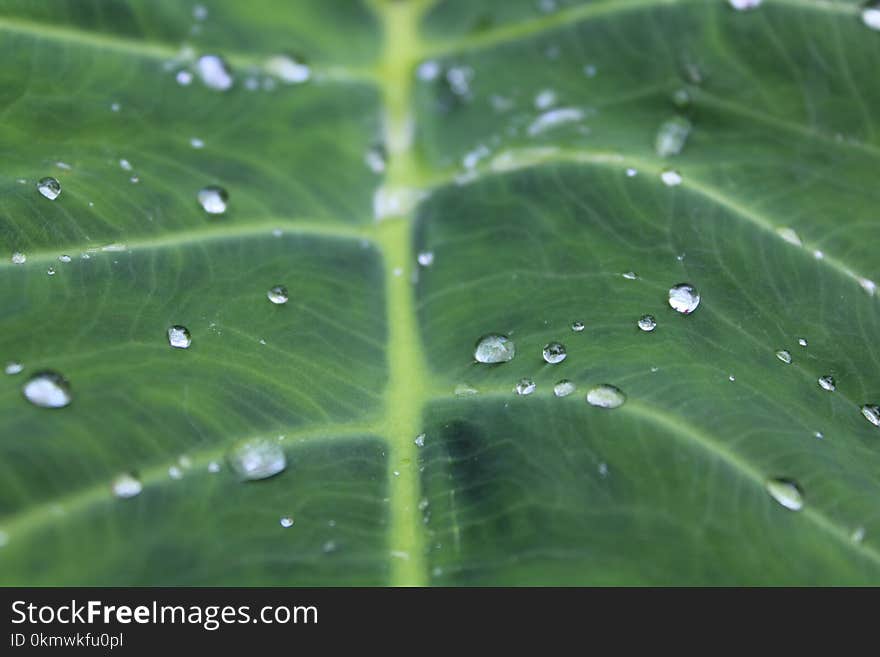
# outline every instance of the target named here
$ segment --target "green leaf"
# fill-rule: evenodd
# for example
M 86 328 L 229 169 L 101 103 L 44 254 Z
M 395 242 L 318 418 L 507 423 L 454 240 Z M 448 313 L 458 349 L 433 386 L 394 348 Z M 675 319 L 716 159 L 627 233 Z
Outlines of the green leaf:
M 880 584 L 880 431 L 860 412 L 863 405 L 880 403 L 876 235 L 880 213 L 879 33 L 868 25 L 856 0 L 777 0 L 737 12 L 725 0 L 494 0 L 204 1 L 205 18 L 174 0 L 0 0 L 0 135 L 4 165 L 0 181 L 2 359 L 24 365 L 0 383 L 0 584 L 173 585 Z M 284 472 L 260 481 L 241 481 L 233 469 L 236 447 L 249 440 L 279 441 L 287 461 Z M 56 410 L 30 404 L 21 392 L 28 378 L 49 369 L 68 379 L 73 402 Z M 492 366 L 473 362 L 474 343 L 489 332 L 508 335 L 517 345 L 514 360 Z M 208 53 L 227 59 L 235 84 L 221 92 L 185 75 Z M 697 287 L 702 302 L 690 316 L 678 315 L 667 303 L 668 288 L 684 281 Z M 587 404 L 587 391 L 600 383 L 621 388 L 627 401 L 613 410 Z M 208 216 L 195 198 L 209 184 L 229 191 L 227 213 Z M 294 83 L 277 75 L 279 54 L 309 66 L 310 80 Z M 125 472 L 142 482 L 139 495 L 114 497 L 112 483 Z M 166 330 L 185 325 L 193 338 L 188 350 L 169 347 Z M 567 359 L 551 366 L 540 358 L 545 343 L 565 344 Z M 63 192 L 53 202 L 36 190 L 43 177 L 57 177 Z M 276 306 L 265 297 L 274 284 L 288 288 L 289 302 Z M 576 393 L 556 398 L 552 386 L 567 378 Z M 535 393 L 513 394 L 522 377 L 535 381 Z M 647 313 L 658 321 L 651 333 L 635 325 Z M 666 169 L 678 171 L 680 185 L 664 184 Z M 822 375 L 834 376 L 833 392 L 817 384 Z

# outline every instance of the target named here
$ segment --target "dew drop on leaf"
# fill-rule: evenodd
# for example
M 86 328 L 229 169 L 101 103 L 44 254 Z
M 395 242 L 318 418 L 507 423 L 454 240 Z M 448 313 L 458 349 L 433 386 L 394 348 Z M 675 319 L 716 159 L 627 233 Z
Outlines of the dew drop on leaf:
M 668 300 L 669 304 L 673 309 L 682 314 L 688 315 L 695 311 L 699 305 L 701 298 L 695 287 L 687 283 L 679 283 L 670 288 L 668 295 Z
M 786 364 L 790 364 L 792 362 L 792 358 L 791 353 L 787 350 L 778 350 L 775 354 L 777 358 L 781 361 Z
M 692 124 L 685 117 L 676 117 L 662 123 L 658 130 L 655 141 L 655 149 L 658 156 L 663 157 L 675 156 L 681 153 L 684 147 L 692 129 Z
M 61 408 L 71 404 L 72 397 L 69 382 L 59 373 L 52 371 L 44 371 L 35 374 L 27 380 L 23 387 L 23 393 L 27 400 L 33 404 L 45 408 Z
M 289 528 L 293 526 L 294 522 L 292 517 L 288 516 L 282 516 L 279 521 L 281 527 L 285 528 Z
M 69 263 L 71 262 L 71 258 L 70 256 L 65 254 L 66 255 L 60 255 L 57 259 L 62 263 Z
M 424 267 L 428 267 L 432 265 L 434 261 L 434 256 L 433 252 L 427 251 L 423 251 L 418 254 L 417 260 L 420 265 Z
M 124 499 L 134 497 L 141 493 L 143 488 L 142 483 L 137 477 L 130 473 L 124 473 L 115 477 L 111 485 L 113 495 L 118 498 Z
M 474 354 L 474 358 L 477 362 L 489 364 L 500 363 L 511 361 L 515 355 L 515 343 L 506 336 L 499 334 L 487 334 L 480 338 L 475 347 Z
M 756 8 L 760 6 L 763 0 L 728 0 L 731 7 L 738 11 L 751 10 Z
M 818 378 L 818 383 L 820 387 L 824 390 L 829 391 L 834 391 L 836 388 L 836 383 L 834 378 L 830 375 L 823 375 Z
M 803 505 L 803 495 L 798 485 L 792 480 L 781 478 L 768 479 L 765 485 L 767 491 L 774 500 L 787 509 L 795 511 L 802 509 Z
M 14 375 L 19 373 L 23 371 L 23 366 L 20 362 L 12 361 L 7 363 L 4 370 L 7 375 Z
M 514 390 L 517 395 L 523 396 L 532 394 L 536 388 L 536 384 L 531 379 L 527 378 L 522 378 L 515 386 Z
M 639 329 L 646 332 L 651 332 L 656 328 L 657 324 L 655 319 L 651 314 L 646 314 L 639 319 L 637 323 Z
M 544 346 L 542 353 L 543 359 L 550 364 L 556 364 L 561 362 L 566 359 L 567 354 L 565 346 L 558 342 L 551 342 Z
M 276 285 L 269 289 L 267 293 L 267 297 L 271 303 L 278 305 L 286 304 L 289 299 L 287 288 L 281 285 Z
M 861 14 L 862 21 L 869 29 L 880 31 L 880 2 L 872 1 L 865 5 Z
M 56 200 L 61 193 L 61 186 L 59 181 L 52 177 L 43 177 L 37 184 L 37 189 L 42 196 L 50 200 Z
M 873 425 L 880 427 L 880 405 L 874 404 L 865 404 L 860 409 L 863 416 Z
M 577 333 L 582 332 L 585 328 L 585 324 L 580 321 L 576 321 L 572 323 L 571 328 L 572 331 Z
M 168 474 L 171 479 L 178 480 L 183 477 L 183 473 L 180 467 L 173 465 L 168 468 Z
M 14 252 L 11 257 L 11 262 L 14 264 L 23 264 L 26 262 L 27 258 L 25 254 L 20 252 Z
M 455 386 L 454 391 L 454 396 L 472 396 L 478 394 L 478 390 L 472 386 L 466 383 L 460 383 Z
M 192 340 L 190 332 L 186 327 L 178 325 L 174 325 L 167 330 L 168 341 L 171 347 L 182 349 L 186 349 L 190 347 Z
M 228 201 L 228 194 L 224 188 L 217 186 L 206 186 L 199 191 L 197 197 L 198 202 L 205 212 L 214 215 L 219 215 L 226 212 Z
M 639 275 L 634 272 L 630 271 L 622 274 L 622 277 L 628 280 L 638 280 L 638 276 Z
M 782 227 L 777 229 L 777 234 L 784 240 L 790 244 L 797 246 L 802 246 L 802 242 L 799 236 L 795 231 L 795 230 L 789 227 Z
M 287 84 L 302 84 L 310 79 L 311 73 L 309 66 L 305 62 L 298 58 L 287 55 L 278 55 L 270 58 L 266 63 L 265 68 L 272 75 L 276 76 L 283 82 Z
M 231 88 L 233 84 L 233 77 L 230 68 L 226 62 L 222 57 L 215 55 L 204 55 L 197 60 L 197 71 L 203 83 L 209 88 L 220 91 L 225 91 Z
M 425 443 L 426 435 L 425 433 L 420 433 L 414 440 L 414 444 L 419 447 L 424 447 Z
M 587 394 L 586 400 L 590 405 L 607 409 L 612 409 L 620 407 L 625 402 L 626 398 L 625 394 L 618 388 L 609 384 L 601 384 L 590 389 Z
M 179 70 L 175 77 L 177 83 L 182 86 L 188 86 L 192 83 L 193 77 L 192 73 L 187 70 Z
M 568 379 L 562 379 L 554 385 L 553 392 L 556 397 L 565 397 L 573 394 L 576 390 L 576 385 Z
M 807 347 L 808 343 L 806 339 L 804 338 L 798 338 L 798 342 L 799 346 L 803 347 Z
M 283 471 L 287 464 L 285 453 L 277 441 L 265 438 L 252 438 L 244 441 L 235 446 L 229 456 L 229 462 L 235 472 L 245 481 L 265 479 L 273 476 Z
M 386 167 L 387 154 L 383 145 L 379 144 L 380 145 L 375 145 L 368 149 L 365 155 L 364 160 L 369 169 L 374 173 L 378 174 L 384 172 Z
M 681 175 L 678 171 L 671 169 L 666 169 L 661 172 L 660 176 L 663 183 L 667 186 L 671 187 L 680 185 L 683 180 Z

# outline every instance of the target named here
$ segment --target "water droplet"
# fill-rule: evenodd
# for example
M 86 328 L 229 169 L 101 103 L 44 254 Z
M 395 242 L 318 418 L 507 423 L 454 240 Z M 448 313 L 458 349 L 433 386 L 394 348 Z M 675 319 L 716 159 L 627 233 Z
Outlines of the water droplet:
M 580 321 L 576 321 L 571 324 L 571 330 L 574 332 L 578 333 L 584 331 L 585 327 L 584 323 Z
M 176 465 L 173 465 L 168 468 L 168 474 L 170 478 L 175 480 L 179 480 L 183 477 L 183 473 L 180 467 Z
M 639 275 L 634 272 L 630 271 L 622 274 L 622 277 L 628 280 L 638 280 L 638 276 Z
M 194 6 L 192 12 L 193 18 L 197 21 L 203 21 L 207 18 L 208 14 L 208 9 L 204 5 L 198 4 Z
M 657 323 L 655 319 L 652 315 L 646 314 L 641 317 L 638 321 L 638 328 L 645 332 L 649 332 L 653 331 L 657 327 Z
M 115 497 L 124 499 L 134 497 L 141 493 L 143 488 L 141 481 L 137 477 L 130 473 L 123 473 L 114 478 L 112 485 L 112 492 Z
M 749 10 L 756 8 L 760 6 L 763 0 L 729 0 L 729 4 L 734 9 L 738 11 Z
M 700 302 L 701 298 L 695 287 L 687 283 L 681 283 L 670 288 L 668 296 L 669 305 L 675 310 L 681 314 L 688 315 L 695 311 Z
M 790 364 L 792 362 L 792 358 L 791 353 L 787 350 L 778 350 L 775 354 L 777 358 L 781 361 L 786 364 Z
M 19 373 L 23 371 L 23 365 L 18 362 L 12 361 L 7 363 L 5 367 L 5 373 L 8 375 L 14 375 Z
M 284 516 L 280 518 L 280 523 L 281 527 L 286 528 L 291 528 L 294 523 L 293 517 L 288 516 Z
M 546 89 L 539 92 L 534 99 L 534 104 L 537 109 L 548 109 L 556 103 L 557 99 L 556 93 L 552 90 Z
M 182 86 L 188 86 L 192 83 L 193 79 L 193 75 L 190 71 L 186 70 L 181 70 L 177 72 L 175 78 L 177 83 Z
M 244 480 L 258 480 L 271 477 L 283 471 L 287 464 L 285 454 L 278 441 L 264 438 L 254 438 L 242 442 L 235 446 L 229 456 L 230 463 L 234 471 Z
M 803 507 L 803 495 L 798 485 L 793 480 L 777 478 L 767 480 L 765 487 L 770 496 L 781 505 L 789 510 L 798 511 Z
M 186 327 L 178 325 L 174 325 L 167 330 L 169 345 L 175 348 L 186 349 L 190 347 L 192 340 L 190 332 Z
M 332 540 L 327 540 L 322 546 L 322 551 L 328 554 L 334 552 L 337 548 L 336 542 Z
M 735 376 L 731 374 L 730 376 L 729 374 L 728 380 L 731 382 L 735 382 L 736 380 Z
M 420 433 L 414 440 L 414 444 L 419 447 L 424 447 L 425 443 L 426 434 L 424 433 Z
M 460 383 L 455 386 L 454 391 L 454 395 L 459 396 L 472 396 L 478 394 L 478 390 L 472 386 L 466 383 Z
M 851 536 L 851 540 L 856 543 L 860 543 L 865 539 L 866 531 L 864 527 L 859 526 L 853 530 Z
M 374 173 L 378 174 L 384 172 L 386 167 L 387 154 L 383 145 L 377 144 L 368 149 L 365 155 L 364 160 L 370 170 Z
M 222 57 L 215 55 L 203 55 L 197 62 L 197 71 L 203 83 L 209 88 L 220 91 L 225 91 L 231 88 L 233 84 L 233 79 L 231 71 L 227 63 Z
M 673 92 L 672 101 L 675 106 L 679 108 L 684 108 L 689 107 L 692 101 L 691 96 L 688 90 L 684 88 L 680 88 Z
M 200 206 L 208 213 L 214 215 L 219 215 L 226 212 L 228 200 L 228 194 L 224 188 L 212 185 L 204 187 L 198 192 L 197 199 Z
M 815 433 L 814 431 L 814 437 L 817 439 L 824 439 L 824 433 L 820 431 L 816 431 Z
M 836 388 L 836 383 L 834 378 L 830 375 L 823 375 L 818 378 L 818 383 L 821 388 L 827 391 L 834 391 Z
M 860 277 L 857 279 L 859 284 L 865 292 L 872 296 L 876 293 L 877 285 L 874 281 L 863 277 Z
M 201 138 L 194 137 L 190 139 L 190 146 L 196 149 L 200 149 L 204 147 L 204 142 Z
M 565 359 L 567 355 L 565 346 L 558 342 L 551 342 L 544 346 L 542 353 L 543 359 L 550 364 L 556 364 L 561 362 Z
M 807 347 L 808 343 L 806 339 L 804 338 L 798 338 L 798 342 L 799 346 L 803 347 Z
M 666 169 L 660 173 L 661 181 L 667 186 L 677 186 L 681 184 L 683 180 L 682 176 L 678 171 L 671 169 Z
M 535 136 L 565 124 L 581 121 L 585 115 L 582 109 L 574 108 L 559 108 L 547 111 L 537 117 L 529 126 L 527 131 L 530 136 Z
M 56 272 L 55 268 L 53 267 L 49 267 L 47 270 L 47 274 L 50 276 L 54 276 Z
M 56 200 L 61 193 L 61 186 L 59 181 L 52 177 L 43 177 L 37 184 L 37 188 L 41 195 L 50 200 Z
M 782 227 L 777 229 L 777 234 L 784 240 L 790 244 L 797 246 L 802 246 L 802 242 L 800 238 L 796 232 L 791 228 L 786 227 Z
M 515 393 L 522 396 L 529 395 L 534 392 L 536 388 L 536 384 L 530 379 L 526 378 L 522 378 L 516 385 L 514 389 Z
M 265 67 L 268 73 L 277 77 L 283 82 L 287 84 L 300 84 L 309 80 L 311 73 L 309 66 L 304 63 L 301 59 L 285 55 L 277 55 L 268 60 Z
M 117 102 L 113 102 L 110 107 L 112 112 L 119 112 L 121 108 L 121 104 Z
M 71 257 L 68 255 L 60 255 L 58 258 L 59 261 L 63 263 L 67 263 L 71 262 Z
M 285 286 L 277 285 L 268 290 L 267 295 L 268 299 L 274 304 L 278 305 L 287 303 L 289 299 L 288 292 Z
M 215 461 L 212 461 L 208 463 L 207 469 L 209 473 L 215 474 L 220 472 L 221 467 L 219 463 Z
M 631 167 L 626 169 L 626 173 L 627 177 L 635 177 L 638 173 L 637 169 Z
M 613 409 L 619 407 L 625 402 L 626 398 L 625 394 L 617 387 L 607 384 L 603 384 L 595 387 L 588 391 L 586 399 L 590 405 L 607 409 Z
M 122 169 L 126 171 L 131 171 L 133 168 L 130 162 L 126 159 L 119 159 L 119 164 Z
M 565 397 L 573 394 L 576 390 L 576 385 L 569 380 L 563 379 L 555 384 L 553 389 L 555 397 Z
M 609 470 L 608 463 L 600 462 L 597 469 L 600 476 L 604 478 L 608 476 Z
M 71 404 L 72 397 L 69 383 L 61 374 L 51 371 L 43 371 L 33 375 L 23 386 L 23 394 L 32 404 L 45 408 L 61 408 Z
M 427 267 L 432 265 L 434 261 L 434 256 L 433 252 L 427 251 L 423 251 L 418 254 L 417 259 L 418 263 L 423 267 Z
M 441 68 L 438 62 L 434 60 L 426 60 L 420 64 L 417 70 L 417 75 L 420 80 L 425 81 L 430 81 L 436 79 L 440 72 Z
M 865 404 L 860 409 L 863 416 L 873 425 L 880 427 L 880 405 L 872 404 Z
M 658 130 L 655 141 L 655 149 L 658 156 L 663 157 L 667 157 L 677 155 L 681 153 L 692 129 L 692 124 L 686 118 L 680 117 L 676 117 L 663 123 Z
M 11 262 L 14 264 L 23 264 L 26 262 L 27 258 L 25 254 L 20 252 L 14 252 L 11 257 Z
M 480 338 L 475 347 L 474 354 L 474 358 L 477 362 L 491 364 L 507 362 L 512 360 L 515 355 L 515 343 L 506 336 L 499 334 L 487 334 Z
M 880 30 L 880 2 L 872 1 L 867 4 L 862 10 L 861 16 L 864 25 L 873 30 Z

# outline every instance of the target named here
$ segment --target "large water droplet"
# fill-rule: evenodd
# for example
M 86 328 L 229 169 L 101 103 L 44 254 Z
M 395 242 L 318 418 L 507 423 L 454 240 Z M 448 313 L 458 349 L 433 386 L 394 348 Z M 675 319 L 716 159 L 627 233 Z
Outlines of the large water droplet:
M 141 493 L 143 488 L 141 481 L 131 473 L 123 473 L 114 478 L 112 485 L 112 492 L 115 497 L 124 499 L 134 497 Z
M 244 480 L 259 480 L 273 476 L 283 471 L 286 467 L 286 456 L 280 444 L 275 440 L 264 438 L 254 438 L 242 442 L 235 446 L 229 456 L 229 462 L 235 472 Z
M 266 62 L 266 70 L 271 74 L 281 79 L 282 82 L 289 84 L 300 84 L 309 80 L 311 73 L 309 66 L 300 59 L 286 55 L 279 55 L 271 58 Z
M 760 6 L 763 0 L 728 0 L 731 7 L 738 11 L 749 10 L 754 9 Z
M 522 396 L 531 394 L 536 390 L 536 385 L 533 380 L 526 378 L 522 378 L 516 385 L 514 389 L 515 393 Z
M 202 81 L 207 87 L 220 91 L 225 91 L 231 88 L 233 84 L 233 77 L 230 68 L 226 62 L 222 57 L 215 55 L 203 55 L 197 62 L 197 71 Z
M 167 331 L 168 340 L 170 345 L 175 348 L 185 349 L 190 347 L 192 340 L 190 332 L 185 326 L 176 325 L 169 328 Z
M 863 416 L 873 425 L 880 427 L 880 405 L 874 404 L 865 404 L 860 409 Z
M 768 479 L 765 486 L 770 496 L 785 508 L 795 511 L 800 510 L 803 506 L 803 495 L 798 485 L 792 480 L 782 478 Z
M 569 380 L 563 379 L 555 384 L 553 389 L 555 397 L 565 397 L 573 394 L 576 390 L 576 385 Z
M 861 15 L 863 23 L 869 28 L 873 30 L 880 30 L 880 2 L 872 1 L 865 5 Z
M 637 324 L 639 329 L 646 332 L 651 332 L 656 328 L 657 324 L 656 320 L 652 315 L 646 314 L 639 319 Z
M 786 364 L 790 364 L 792 362 L 792 358 L 791 353 L 787 350 L 778 350 L 775 354 L 777 358 L 781 361 Z
M 565 359 L 567 355 L 565 346 L 558 342 L 551 342 L 544 346 L 542 354 L 545 361 L 550 364 L 556 364 L 561 362 Z
M 668 296 L 669 305 L 679 313 L 687 315 L 691 314 L 699 305 L 701 298 L 695 287 L 687 283 L 681 283 L 670 288 Z
M 61 193 L 61 186 L 59 181 L 52 177 L 43 177 L 37 184 L 37 188 L 41 195 L 50 200 L 56 200 Z
M 288 303 L 289 297 L 286 287 L 277 284 L 267 291 L 267 298 L 274 304 L 278 305 Z
M 827 391 L 834 391 L 836 388 L 836 383 L 834 378 L 830 375 L 823 375 L 818 378 L 818 383 L 820 387 Z
M 51 371 L 45 371 L 34 374 L 23 386 L 23 394 L 32 404 L 45 408 L 62 408 L 71 403 L 72 397 L 69 383 L 61 374 Z
M 586 397 L 587 402 L 593 406 L 608 409 L 613 409 L 619 407 L 625 402 L 626 398 L 625 394 L 618 388 L 612 385 L 606 384 L 601 384 L 589 390 Z
M 487 334 L 480 338 L 475 347 L 474 354 L 474 358 L 477 362 L 490 364 L 507 362 L 512 360 L 515 355 L 515 343 L 506 336 L 499 334 Z
M 690 121 L 683 117 L 676 117 L 663 123 L 658 130 L 655 141 L 655 149 L 658 156 L 665 157 L 681 154 L 692 128 Z
M 219 215 L 225 213 L 228 202 L 228 194 L 224 188 L 212 185 L 204 187 L 198 192 L 197 199 L 199 204 L 205 212 L 214 215 Z

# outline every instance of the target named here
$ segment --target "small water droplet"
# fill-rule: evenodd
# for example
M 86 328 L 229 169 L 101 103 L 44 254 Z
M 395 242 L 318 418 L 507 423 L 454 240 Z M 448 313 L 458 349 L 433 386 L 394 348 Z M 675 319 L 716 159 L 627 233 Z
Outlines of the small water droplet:
M 792 480 L 781 478 L 776 478 L 767 480 L 765 487 L 770 496 L 786 509 L 797 511 L 803 508 L 803 495 L 798 485 Z
M 43 177 L 37 184 L 37 189 L 42 196 L 50 200 L 56 200 L 61 193 L 61 186 L 59 181 L 52 177 Z
M 137 477 L 130 473 L 123 473 L 114 478 L 112 485 L 112 492 L 115 497 L 123 499 L 134 497 L 141 493 L 143 488 L 141 481 Z
M 25 254 L 20 252 L 14 252 L 11 257 L 11 262 L 14 264 L 23 264 L 26 262 L 27 258 Z
M 220 91 L 225 91 L 231 88 L 233 84 L 233 77 L 230 68 L 226 62 L 222 57 L 215 55 L 204 55 L 197 60 L 197 71 L 203 83 L 209 88 Z
M 686 88 L 679 88 L 672 93 L 672 101 L 675 106 L 679 108 L 684 108 L 689 107 L 692 101 L 690 93 Z
M 823 375 L 818 378 L 818 383 L 821 388 L 827 391 L 835 391 L 836 387 L 836 383 L 834 378 L 830 375 Z
M 180 467 L 176 465 L 173 465 L 168 468 L 168 474 L 170 478 L 176 480 L 180 480 L 183 476 L 183 472 Z
M 454 391 L 454 396 L 472 396 L 478 394 L 478 390 L 472 386 L 466 383 L 460 383 L 455 386 Z
M 193 74 L 189 71 L 185 69 L 178 71 L 175 77 L 177 83 L 182 86 L 188 86 L 192 83 L 193 79 Z
M 230 464 L 235 472 L 244 480 L 248 481 L 269 478 L 283 471 L 286 467 L 287 463 L 285 454 L 278 441 L 264 438 L 253 438 L 242 442 L 235 446 L 229 456 Z
M 686 315 L 693 313 L 699 305 L 701 298 L 695 287 L 687 283 L 681 283 L 670 288 L 668 295 L 668 301 L 670 306 L 679 313 Z
M 798 342 L 799 346 L 803 347 L 807 347 L 808 343 L 806 339 L 804 338 L 798 338 Z
M 71 257 L 68 255 L 60 255 L 58 258 L 59 261 L 63 263 L 67 263 L 71 262 Z
M 667 157 L 677 155 L 681 153 L 684 147 L 692 129 L 692 124 L 685 117 L 676 117 L 663 123 L 658 130 L 655 141 L 655 149 L 658 156 L 663 157 Z
M 278 305 L 285 304 L 289 301 L 289 296 L 286 287 L 280 285 L 276 285 L 269 289 L 267 293 L 267 297 L 272 303 Z
M 800 238 L 796 232 L 792 228 L 786 227 L 782 227 L 777 229 L 777 234 L 785 241 L 795 246 L 802 246 L 802 242 Z
M 219 463 L 215 461 L 212 461 L 208 463 L 207 469 L 209 473 L 215 474 L 220 472 L 221 467 Z
M 864 6 L 861 15 L 862 21 L 869 29 L 880 31 L 880 2 L 875 1 L 871 1 Z
M 27 400 L 37 406 L 45 408 L 61 408 L 71 404 L 72 396 L 69 382 L 59 373 L 52 371 L 42 371 L 31 376 L 23 386 L 23 393 Z
M 576 390 L 576 385 L 569 380 L 563 379 L 555 384 L 553 389 L 555 397 L 565 397 L 573 394 Z
M 638 280 L 639 277 L 637 273 L 630 271 L 622 274 L 622 277 L 628 280 Z
M 199 204 L 207 214 L 218 215 L 225 213 L 228 202 L 228 194 L 224 188 L 212 185 L 204 187 L 198 192 L 197 199 Z
M 287 84 L 300 84 L 309 80 L 311 76 L 311 72 L 309 66 L 301 59 L 287 55 L 277 55 L 268 60 L 265 67 L 268 73 L 277 77 L 283 82 Z
M 729 3 L 732 8 L 738 11 L 751 10 L 756 8 L 760 6 L 763 0 L 729 0 Z
M 872 404 L 865 404 L 860 409 L 863 416 L 873 425 L 880 427 L 880 405 Z
M 481 337 L 476 344 L 474 352 L 474 358 L 477 362 L 491 364 L 507 362 L 512 360 L 515 355 L 515 343 L 506 336 L 499 334 L 488 334 Z
M 441 68 L 438 62 L 434 60 L 426 60 L 420 64 L 417 70 L 417 75 L 420 80 L 425 81 L 432 81 L 440 74 Z
M 556 93 L 552 90 L 548 89 L 544 89 L 537 94 L 534 100 L 534 104 L 537 109 L 548 109 L 556 103 L 557 99 Z
M 198 149 L 202 149 L 204 146 L 204 142 L 201 138 L 194 137 L 190 139 L 190 144 L 192 148 Z
M 185 349 L 189 348 L 192 342 L 191 334 L 186 327 L 178 325 L 174 325 L 167 330 L 167 335 L 170 346 L 181 349 Z
M 626 169 L 626 173 L 627 177 L 635 177 L 638 173 L 637 169 L 631 167 Z
M 19 373 L 23 371 L 23 366 L 20 362 L 12 361 L 7 363 L 5 367 L 5 373 L 8 375 L 14 375 Z
M 544 346 L 542 353 L 543 359 L 549 364 L 556 364 L 561 362 L 566 359 L 567 354 L 565 346 L 558 342 L 551 342 Z
M 864 527 L 859 526 L 853 530 L 851 536 L 851 540 L 856 543 L 861 543 L 865 539 L 866 531 Z
M 207 18 L 208 14 L 208 10 L 205 6 L 200 4 L 195 4 L 192 11 L 193 18 L 197 21 L 203 21 Z
M 814 437 L 819 440 L 824 439 L 824 433 L 820 431 L 815 431 L 814 433 Z
M 601 461 L 597 468 L 599 475 L 604 478 L 608 476 L 609 470 L 607 463 Z
M 786 364 L 790 364 L 792 362 L 792 358 L 791 353 L 787 350 L 778 350 L 775 354 L 777 358 L 781 361 Z
M 327 540 L 322 546 L 322 551 L 327 554 L 334 552 L 337 548 L 336 542 L 332 540 Z
M 863 277 L 860 277 L 857 279 L 859 284 L 865 292 L 872 296 L 876 293 L 877 285 L 874 281 Z
M 289 516 L 282 516 L 279 521 L 282 528 L 289 528 L 293 526 L 294 522 L 293 518 Z
M 527 131 L 530 136 L 536 136 L 545 132 L 563 125 L 580 121 L 584 118 L 585 114 L 583 110 L 576 108 L 559 108 L 547 111 L 539 115 L 528 127 Z
M 434 256 L 433 252 L 427 251 L 423 251 L 418 254 L 417 260 L 420 265 L 424 267 L 428 267 L 432 265 L 434 261 Z
M 426 435 L 425 433 L 420 433 L 414 440 L 414 444 L 419 447 L 424 447 L 425 443 Z
M 593 406 L 608 409 L 612 409 L 617 408 L 625 402 L 626 398 L 625 394 L 618 388 L 612 385 L 606 384 L 601 384 L 589 390 L 586 397 L 587 402 Z
M 730 376 L 729 374 L 728 380 L 731 382 L 735 382 L 736 380 L 735 376 L 732 373 Z
M 572 331 L 578 333 L 584 331 L 585 327 L 584 323 L 579 321 L 576 321 L 572 323 L 571 328 Z
M 661 172 L 660 176 L 663 183 L 667 186 L 671 187 L 680 185 L 682 183 L 683 179 L 681 175 L 678 171 L 671 169 L 666 169 Z
M 377 144 L 368 149 L 365 155 L 364 160 L 369 169 L 374 173 L 378 174 L 384 172 L 386 167 L 387 153 L 385 147 L 381 144 Z
M 122 169 L 126 171 L 131 171 L 133 168 L 130 162 L 126 159 L 119 159 L 119 164 Z
M 110 107 L 112 112 L 119 112 L 121 108 L 121 104 L 117 102 L 113 102 Z
M 646 314 L 641 317 L 638 321 L 638 328 L 645 332 L 649 332 L 653 331 L 657 327 L 657 323 L 654 317 L 650 314 Z
M 526 378 L 522 378 L 515 386 L 514 390 L 517 395 L 523 396 L 532 394 L 536 388 L 536 384 L 530 379 Z

